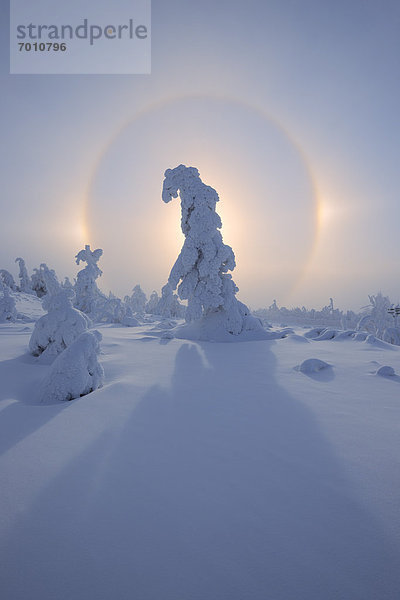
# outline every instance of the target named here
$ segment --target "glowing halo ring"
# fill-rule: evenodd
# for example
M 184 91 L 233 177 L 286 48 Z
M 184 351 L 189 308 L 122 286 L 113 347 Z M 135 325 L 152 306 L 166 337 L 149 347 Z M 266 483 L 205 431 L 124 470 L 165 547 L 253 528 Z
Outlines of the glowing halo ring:
M 217 102 L 225 102 L 248 110 L 259 116 L 273 125 L 296 151 L 308 180 L 314 205 L 314 236 L 308 256 L 296 280 L 290 288 L 290 296 L 305 278 L 314 257 L 319 241 L 322 222 L 322 204 L 319 198 L 318 188 L 308 160 L 304 151 L 295 138 L 291 136 L 281 122 L 272 116 L 262 108 L 243 100 L 222 95 L 196 94 L 187 94 L 168 97 L 138 110 L 135 115 L 126 120 L 109 139 L 99 153 L 94 163 L 88 182 L 86 193 L 86 199 L 83 209 L 83 224 L 82 229 L 85 234 L 88 243 L 92 236 L 90 225 L 90 216 L 92 188 L 100 165 L 109 149 L 123 132 L 138 120 L 152 113 L 179 102 L 194 100 L 205 100 Z

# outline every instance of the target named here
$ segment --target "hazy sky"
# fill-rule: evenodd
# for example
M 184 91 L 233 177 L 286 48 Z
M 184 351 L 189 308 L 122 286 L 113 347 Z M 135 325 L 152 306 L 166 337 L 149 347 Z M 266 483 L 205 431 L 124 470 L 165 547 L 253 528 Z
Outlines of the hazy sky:
M 179 202 L 162 204 L 161 191 L 164 170 L 180 163 L 198 167 L 203 180 L 216 189 L 221 197 L 217 209 L 222 218 L 224 241 L 234 249 L 238 265 L 232 275 L 240 289 L 239 298 L 253 307 L 270 305 L 275 297 L 279 304 L 322 307 L 332 296 L 339 307 L 356 309 L 368 303 L 367 294 L 381 291 L 395 301 L 400 300 L 399 202 L 400 78 L 400 3 L 396 0 L 250 0 L 244 3 L 233 0 L 152 0 L 152 75 L 9 75 L 8 2 L 1 0 L 1 150 L 2 202 L 0 242 L 0 266 L 17 274 L 14 257 L 23 256 L 30 271 L 44 261 L 61 277 L 77 274 L 74 256 L 86 243 L 103 248 L 101 288 L 123 296 L 138 282 L 148 293 L 163 286 L 181 246 Z

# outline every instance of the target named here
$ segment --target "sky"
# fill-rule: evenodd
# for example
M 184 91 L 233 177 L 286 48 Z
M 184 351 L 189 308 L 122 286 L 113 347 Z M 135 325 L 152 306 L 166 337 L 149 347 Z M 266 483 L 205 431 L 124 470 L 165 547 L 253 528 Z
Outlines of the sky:
M 204 182 L 218 190 L 223 240 L 232 247 L 238 264 L 232 275 L 239 288 L 239 298 L 253 308 L 269 306 L 275 298 L 279 305 L 322 308 L 332 298 L 340 309 L 357 309 L 368 304 L 368 295 L 381 291 L 395 302 L 400 300 L 399 206 L 400 75 L 400 3 L 393 0 L 278 0 L 220 1 L 153 0 L 151 13 L 152 69 L 149 75 L 9 75 L 9 3 L 1 0 L 0 89 L 2 210 L 0 224 L 0 266 L 17 275 L 16 257 L 23 256 L 30 272 L 42 262 L 55 269 L 60 279 L 76 276 L 75 254 L 86 244 L 104 249 L 99 287 L 123 297 L 139 282 L 148 295 L 164 285 L 182 244 L 179 200 L 166 205 L 161 200 L 163 172 L 181 163 L 197 167 Z

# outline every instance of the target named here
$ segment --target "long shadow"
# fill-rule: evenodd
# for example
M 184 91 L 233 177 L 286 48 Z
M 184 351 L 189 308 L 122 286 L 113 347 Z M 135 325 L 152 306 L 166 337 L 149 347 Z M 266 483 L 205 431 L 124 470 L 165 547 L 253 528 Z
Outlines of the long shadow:
M 38 364 L 34 357 L 27 353 L 18 357 L 0 362 L 0 455 L 39 428 L 54 417 L 66 405 L 54 406 L 38 406 L 35 397 L 39 384 L 47 371 L 48 367 Z M 13 400 L 15 401 L 3 407 L 2 401 Z
M 22 600 L 27 589 L 31 598 L 129 600 L 396 600 L 399 588 L 398 552 L 370 513 L 366 511 L 310 412 L 279 386 L 274 377 L 275 361 L 271 348 L 272 342 L 233 344 L 184 344 L 178 349 L 170 390 L 153 386 L 134 411 L 120 436 L 107 435 L 98 440 L 55 478 L 12 529 L 2 562 L 4 595 L 9 600 Z

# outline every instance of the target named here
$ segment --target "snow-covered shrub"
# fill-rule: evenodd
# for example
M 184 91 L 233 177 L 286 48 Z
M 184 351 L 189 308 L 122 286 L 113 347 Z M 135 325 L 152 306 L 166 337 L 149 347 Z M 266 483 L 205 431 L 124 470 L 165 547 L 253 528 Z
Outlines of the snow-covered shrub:
M 76 256 L 76 264 L 83 262 L 87 263 L 85 268 L 78 272 L 76 282 L 74 287 L 75 295 L 75 301 L 74 306 L 79 310 L 91 316 L 92 320 L 96 320 L 98 311 L 101 310 L 102 305 L 107 301 L 107 297 L 97 288 L 96 279 L 103 274 L 97 264 L 103 253 L 103 249 L 90 250 L 90 245 L 85 245 L 85 249 L 80 251 Z
M 185 314 L 185 307 L 180 303 L 177 295 L 173 291 L 171 286 L 168 282 L 162 289 L 162 295 L 159 301 L 155 310 L 155 314 L 165 317 L 170 318 L 183 318 Z
M 19 278 L 20 280 L 19 291 L 27 293 L 32 293 L 31 280 L 28 275 L 24 259 L 19 257 L 14 260 L 19 263 Z
M 400 346 L 400 328 L 396 327 L 388 327 L 384 330 L 382 338 L 382 340 L 391 344 Z
M 104 371 L 97 358 L 100 351 L 100 342 L 102 337 L 99 331 L 95 330 L 90 332 L 84 332 L 67 348 L 58 356 L 52 365 L 50 371 L 40 386 L 39 395 L 39 401 L 45 403 L 71 400 L 87 394 L 101 387 L 104 379 Z
M 125 326 L 131 326 L 131 327 L 139 325 L 139 321 L 133 316 L 131 307 L 112 294 L 109 297 L 102 305 L 97 312 L 97 319 L 99 322 L 121 324 Z
M 156 312 L 158 304 L 160 299 L 158 295 L 157 291 L 153 291 L 151 294 L 149 299 L 145 306 L 145 312 L 148 314 L 157 314 Z
M 358 323 L 357 328 L 360 331 L 364 330 L 375 335 L 378 339 L 383 339 L 385 329 L 393 327 L 393 317 L 388 313 L 388 309 L 393 306 L 388 297 L 383 296 L 380 291 L 377 295 L 369 295 L 370 305 L 364 308 L 368 310 L 368 313 L 363 316 Z
M 17 289 L 14 279 L 11 273 L 5 269 L 0 269 L 0 283 L 7 287 L 13 291 L 16 291 Z
M 61 283 L 61 287 L 65 290 L 74 290 L 74 286 L 71 282 L 69 278 L 70 277 L 65 277 L 63 282 Z M 74 294 L 75 296 L 75 291 Z
M 175 168 L 166 170 L 162 193 L 162 200 L 167 203 L 180 195 L 182 213 L 181 226 L 185 239 L 182 249 L 171 271 L 168 281 L 173 291 L 178 287 L 178 294 L 181 299 L 188 301 L 185 317 L 187 322 L 201 321 L 203 326 L 207 320 L 212 319 L 214 325 L 231 335 L 237 335 L 246 330 L 263 330 L 260 321 L 250 316 L 249 308 L 236 299 L 237 287 L 228 271 L 235 269 L 235 258 L 231 247 L 223 243 L 222 235 L 219 230 L 222 226 L 221 220 L 215 209 L 219 198 L 216 191 L 203 183 L 196 168 L 180 165 Z
M 126 296 L 124 300 L 129 305 L 133 312 L 133 313 L 137 313 L 142 314 L 145 312 L 145 307 L 147 302 L 147 298 L 140 285 L 138 284 L 133 288 L 131 296 Z
M 46 287 L 42 272 L 42 270 L 40 269 L 35 268 L 33 273 L 31 277 L 31 287 L 32 289 L 40 299 L 42 297 L 46 294 Z
M 50 297 L 51 301 L 47 306 L 48 313 L 40 318 L 36 323 L 29 342 L 29 350 L 35 356 L 40 356 L 42 360 L 48 363 L 52 362 L 56 356 L 62 352 L 76 340 L 91 324 L 87 316 L 78 310 L 72 307 L 71 299 L 68 291 L 62 290 Z
M 15 322 L 17 318 L 16 303 L 14 298 L 10 294 L 10 288 L 3 284 L 0 280 L 0 293 L 3 293 L 0 297 L 0 323 Z
M 45 263 L 41 263 L 39 270 L 35 268 L 31 278 L 31 288 L 36 294 L 40 299 L 47 294 L 52 295 L 57 294 L 60 288 L 60 284 L 58 280 L 57 276 L 54 270 L 49 268 Z

